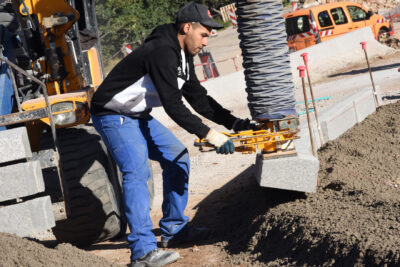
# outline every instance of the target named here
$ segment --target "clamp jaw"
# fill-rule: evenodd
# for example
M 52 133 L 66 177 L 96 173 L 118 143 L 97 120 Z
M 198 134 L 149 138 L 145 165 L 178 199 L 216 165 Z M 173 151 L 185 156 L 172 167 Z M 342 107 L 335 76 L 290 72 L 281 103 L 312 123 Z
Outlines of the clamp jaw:
M 289 154 L 295 156 L 296 153 L 293 140 L 299 138 L 297 134 L 298 134 L 299 118 L 291 118 L 275 120 L 262 121 L 258 122 L 254 130 L 248 130 L 235 133 L 228 133 L 222 132 L 232 140 L 235 146 L 235 151 L 247 154 L 255 153 L 260 150 L 265 158 L 270 157 L 276 157 L 280 155 L 285 155 Z M 199 147 L 200 151 L 209 151 L 214 150 L 214 146 L 206 142 L 205 139 L 196 139 L 194 145 Z M 204 147 L 210 148 L 212 149 L 205 150 Z

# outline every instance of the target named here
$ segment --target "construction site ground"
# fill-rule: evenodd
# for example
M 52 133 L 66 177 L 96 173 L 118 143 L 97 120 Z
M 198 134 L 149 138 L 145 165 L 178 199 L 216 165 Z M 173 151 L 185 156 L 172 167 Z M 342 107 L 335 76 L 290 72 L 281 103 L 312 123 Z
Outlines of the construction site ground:
M 195 225 L 208 227 L 211 233 L 208 239 L 197 243 L 190 243 L 176 249 L 182 258 L 170 266 L 236 266 L 339 265 L 395 265 L 400 263 L 400 151 L 400 101 L 400 73 L 396 72 L 400 65 L 400 50 L 386 57 L 371 59 L 371 63 L 375 82 L 386 95 L 385 105 L 337 139 L 328 143 L 318 151 L 320 166 L 319 176 L 320 182 L 316 193 L 309 194 L 259 187 L 254 177 L 255 155 L 218 155 L 214 152 L 200 152 L 193 146 L 194 136 L 187 133 L 164 117 L 160 117 L 188 148 L 191 158 L 191 173 L 189 189 L 189 201 L 186 213 Z M 115 266 L 129 264 L 130 254 L 125 238 L 104 242 L 80 249 L 67 244 L 57 244 L 50 234 L 40 237 L 41 241 L 34 239 L 23 239 L 9 234 L 0 234 L 0 266 Z M 327 100 L 318 101 L 318 107 L 322 109 L 359 90 L 370 86 L 369 73 L 364 63 L 350 69 L 343 66 L 341 71 L 314 85 L 316 97 L 331 97 Z M 209 48 L 215 61 L 240 55 L 236 30 L 231 28 L 221 32 L 210 40 Z M 153 163 L 156 194 L 151 214 L 156 236 L 160 238 L 158 222 L 161 217 L 162 187 L 161 171 L 158 165 Z M 217 99 L 238 117 L 248 117 L 247 100 L 242 98 L 242 105 L 222 99 Z M 222 75 L 234 71 L 233 62 L 216 65 Z M 296 89 L 297 101 L 302 101 L 301 89 Z M 209 126 L 224 129 L 206 120 Z

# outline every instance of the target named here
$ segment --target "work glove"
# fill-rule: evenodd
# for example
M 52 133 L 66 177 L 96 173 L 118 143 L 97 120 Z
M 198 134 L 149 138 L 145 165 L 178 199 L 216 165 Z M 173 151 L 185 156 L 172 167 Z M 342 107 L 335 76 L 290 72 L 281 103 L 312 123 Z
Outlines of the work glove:
M 241 119 L 237 118 L 234 123 L 232 127 L 232 128 L 236 133 L 241 131 L 250 130 L 255 130 L 256 128 L 256 124 L 255 122 L 250 120 L 246 118 L 247 119 Z
M 233 142 L 229 138 L 229 137 L 213 129 L 210 129 L 210 130 L 205 138 L 206 141 L 212 145 L 216 146 L 216 152 L 219 154 L 226 154 L 230 153 L 230 154 L 234 153 L 234 146 Z

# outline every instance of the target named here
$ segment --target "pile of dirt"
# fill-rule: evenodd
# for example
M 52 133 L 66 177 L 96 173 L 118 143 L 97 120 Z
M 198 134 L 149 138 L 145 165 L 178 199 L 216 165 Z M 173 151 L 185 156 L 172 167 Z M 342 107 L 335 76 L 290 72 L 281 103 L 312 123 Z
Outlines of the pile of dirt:
M 350 2 L 354 2 L 360 4 L 364 6 L 368 9 L 373 11 L 377 13 L 381 10 L 389 10 L 394 8 L 398 6 L 400 4 L 395 1 L 389 0 L 359 0 L 353 0 Z M 348 0 L 338 0 L 334 1 L 320 0 L 306 0 L 302 1 L 300 0 L 300 3 L 303 3 L 303 7 L 306 8 L 317 5 L 326 3 L 335 2 L 348 2 Z
M 364 5 L 366 8 L 375 12 L 377 12 L 381 10 L 389 10 L 398 6 L 400 4 L 395 1 L 391 0 L 353 0 L 350 2 L 355 2 Z M 340 0 L 336 2 L 348 2 L 348 0 Z M 332 2 L 334 1 L 329 1 Z
M 35 241 L 21 238 L 15 235 L 0 233 L 0 266 L 8 267 L 11 266 L 28 266 L 32 267 L 53 266 L 73 266 L 77 267 L 96 266 L 102 266 L 107 267 L 114 266 L 116 267 L 121 265 L 111 263 L 102 258 L 79 249 L 69 244 L 60 244 L 53 248 L 47 247 Z
M 389 39 L 388 37 L 386 41 L 385 39 L 385 44 L 390 47 L 397 49 L 400 49 L 400 40 L 394 37 L 389 37 Z
M 336 140 L 328 143 L 319 151 L 320 169 L 319 176 L 321 183 L 316 193 L 309 194 L 272 189 L 260 188 L 253 177 L 254 167 L 248 169 L 221 189 L 215 191 L 197 206 L 198 210 L 193 222 L 208 226 L 215 230 L 213 234 L 214 239 L 225 253 L 227 264 L 263 265 L 312 265 L 337 266 L 398 264 L 400 260 L 400 115 L 400 101 L 380 108 L 361 123 L 356 125 Z
M 380 10 L 384 9 L 388 10 L 394 8 L 399 5 L 396 1 L 388 0 L 356 0 L 352 2 L 356 2 L 362 4 L 363 4 L 369 9 L 374 10 L 372 11 L 377 12 Z

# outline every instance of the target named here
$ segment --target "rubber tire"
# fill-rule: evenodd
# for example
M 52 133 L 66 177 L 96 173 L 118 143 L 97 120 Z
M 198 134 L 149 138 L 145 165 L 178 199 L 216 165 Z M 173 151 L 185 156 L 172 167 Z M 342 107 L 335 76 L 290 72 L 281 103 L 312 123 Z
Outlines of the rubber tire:
M 57 135 L 59 143 L 60 156 L 65 184 L 65 201 L 70 213 L 67 219 L 56 222 L 53 232 L 58 241 L 71 243 L 78 246 L 86 246 L 94 243 L 111 239 L 125 234 L 127 225 L 122 206 L 121 197 L 122 197 L 121 180 L 114 162 L 109 155 L 105 146 L 100 137 L 93 127 L 83 125 L 75 127 L 57 130 Z
M 385 28 L 381 28 L 378 33 L 378 41 L 381 43 L 386 43 L 383 41 L 388 39 L 385 37 L 384 38 L 380 37 L 381 35 L 388 32 L 389 31 Z

